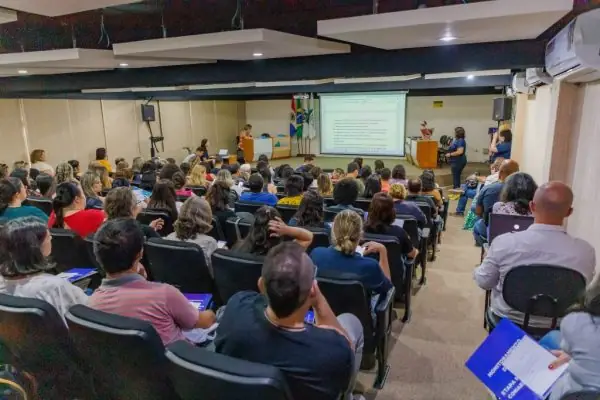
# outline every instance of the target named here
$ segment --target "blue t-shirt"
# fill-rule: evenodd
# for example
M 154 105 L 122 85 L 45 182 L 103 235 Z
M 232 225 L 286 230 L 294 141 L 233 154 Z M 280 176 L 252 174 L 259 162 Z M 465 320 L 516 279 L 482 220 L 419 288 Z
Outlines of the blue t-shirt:
M 240 201 L 247 202 L 265 204 L 273 207 L 277 204 L 278 200 L 276 195 L 266 192 L 255 193 L 251 192 L 244 192 L 241 194 Z
M 323 273 L 327 275 L 331 273 L 351 274 L 364 285 L 366 289 L 378 294 L 384 294 L 393 287 L 392 283 L 383 273 L 379 264 L 375 259 L 368 257 L 364 257 L 357 253 L 350 255 L 346 255 L 332 247 L 317 247 L 311 252 L 310 256 L 314 264 L 317 266 L 319 275 Z
M 484 187 L 477 198 L 476 206 L 479 206 L 483 208 L 483 218 L 487 226 L 487 222 L 489 218 L 489 213 L 491 213 L 493 208 L 494 204 L 499 201 L 500 194 L 502 190 L 504 183 L 502 182 L 497 182 Z
M 99 208 L 103 208 L 104 204 L 99 198 L 87 197 L 86 200 L 86 209 L 92 209 Z
M 21 206 L 19 207 L 10 207 L 6 208 L 4 212 L 0 214 L 0 219 L 6 220 L 10 220 L 22 217 L 36 217 L 40 219 L 46 224 L 48 220 L 48 216 L 44 212 L 37 208 L 32 206 Z
M 511 155 L 511 146 L 512 148 L 511 142 L 501 142 L 503 143 L 498 143 L 496 146 L 497 151 L 492 157 L 492 161 L 494 161 L 498 158 L 510 159 Z
M 463 154 L 462 154 L 458 156 L 453 156 L 449 158 L 450 163 L 452 163 L 462 161 L 466 162 L 466 153 L 467 147 L 465 139 L 459 138 L 461 139 L 454 139 L 450 146 L 448 147 L 449 152 L 453 152 L 462 147 L 464 149 Z
M 405 215 L 410 215 L 414 217 L 418 221 L 421 226 L 427 225 L 427 220 L 425 215 L 418 205 L 413 202 L 409 201 L 397 201 L 394 203 L 394 207 L 396 214 Z

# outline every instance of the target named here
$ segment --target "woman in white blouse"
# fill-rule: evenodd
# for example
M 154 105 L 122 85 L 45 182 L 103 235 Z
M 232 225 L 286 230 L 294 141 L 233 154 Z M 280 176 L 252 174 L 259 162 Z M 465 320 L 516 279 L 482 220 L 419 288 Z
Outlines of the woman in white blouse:
M 45 150 L 41 149 L 36 149 L 31 152 L 30 156 L 31 166 L 32 169 L 37 169 L 40 173 L 44 173 L 54 177 L 55 172 L 52 166 L 46 162 L 46 155 Z

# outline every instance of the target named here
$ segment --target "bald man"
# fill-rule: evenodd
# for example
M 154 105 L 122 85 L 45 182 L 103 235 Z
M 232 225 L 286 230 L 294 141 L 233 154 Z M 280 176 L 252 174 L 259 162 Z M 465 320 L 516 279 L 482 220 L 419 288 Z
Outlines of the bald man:
M 476 222 L 473 229 L 473 233 L 475 240 L 478 245 L 482 245 L 487 239 L 489 215 L 492 211 L 494 204 L 499 201 L 500 194 L 504 186 L 504 181 L 512 174 L 519 171 L 519 165 L 516 161 L 508 159 L 509 160 L 504 160 L 500 166 L 498 174 L 498 181 L 486 186 L 482 189 L 477 197 L 475 209 L 475 214 L 481 218 L 481 219 Z
M 494 239 L 483 262 L 474 272 L 474 279 L 482 289 L 492 290 L 490 311 L 498 318 L 505 317 L 522 324 L 523 314 L 511 309 L 502 298 L 503 282 L 506 275 L 512 268 L 523 265 L 538 264 L 555 265 L 573 269 L 581 273 L 587 283 L 592 281 L 596 264 L 595 252 L 592 246 L 583 239 L 575 238 L 567 234 L 563 226 L 564 220 L 572 214 L 573 193 L 565 183 L 553 181 L 543 184 L 538 188 L 530 205 L 534 218 L 534 223 L 525 231 L 503 234 Z M 534 327 L 548 327 L 550 319 L 531 316 L 530 325 Z

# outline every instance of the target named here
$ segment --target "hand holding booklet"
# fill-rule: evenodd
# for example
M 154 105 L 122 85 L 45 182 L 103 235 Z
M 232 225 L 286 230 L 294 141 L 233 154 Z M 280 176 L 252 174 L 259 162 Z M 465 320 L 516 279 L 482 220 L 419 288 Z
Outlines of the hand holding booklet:
M 467 361 L 466 366 L 479 380 L 501 400 L 539 400 L 547 397 L 556 381 L 560 378 L 567 368 L 567 364 L 552 370 L 547 367 L 556 357 L 549 352 L 508 319 L 503 319 Z

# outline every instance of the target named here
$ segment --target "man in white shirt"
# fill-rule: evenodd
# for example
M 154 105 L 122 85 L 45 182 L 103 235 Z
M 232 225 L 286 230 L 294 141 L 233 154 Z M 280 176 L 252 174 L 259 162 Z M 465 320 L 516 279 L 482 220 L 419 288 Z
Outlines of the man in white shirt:
M 532 264 L 545 264 L 569 268 L 581 273 L 587 283 L 591 282 L 595 270 L 596 262 L 594 248 L 584 240 L 570 236 L 563 227 L 564 220 L 572 214 L 573 193 L 570 188 L 562 182 L 553 181 L 541 185 L 536 192 L 530 205 L 534 218 L 534 224 L 524 231 L 504 234 L 494 239 L 481 265 L 474 270 L 474 278 L 480 288 L 491 291 L 491 310 L 497 317 L 506 317 L 517 322 L 523 322 L 523 314 L 510 308 L 503 299 L 502 294 L 504 278 L 511 269 L 518 266 Z M 532 317 L 529 324 L 534 327 L 547 326 L 548 318 Z

